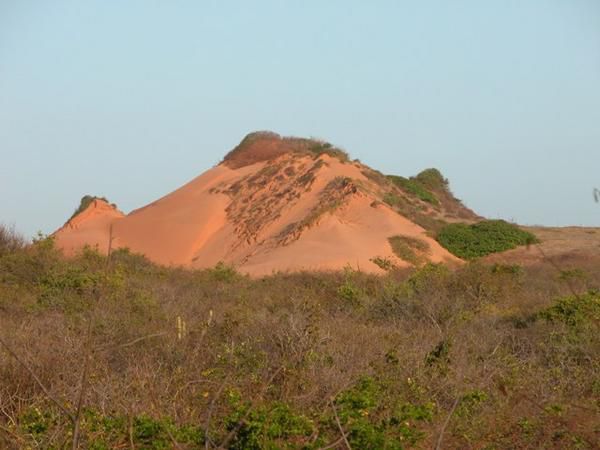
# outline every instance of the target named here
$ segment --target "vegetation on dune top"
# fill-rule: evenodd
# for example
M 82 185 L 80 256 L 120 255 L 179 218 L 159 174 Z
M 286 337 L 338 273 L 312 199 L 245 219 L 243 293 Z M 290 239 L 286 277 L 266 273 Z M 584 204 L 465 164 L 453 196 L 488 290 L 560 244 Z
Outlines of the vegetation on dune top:
M 324 140 L 293 137 L 283 137 L 276 133 L 268 131 L 260 131 L 251 133 L 244 137 L 240 143 L 224 157 L 223 162 L 235 168 L 241 167 L 259 162 L 273 159 L 287 153 L 295 153 L 309 155 L 316 157 L 326 154 L 339 160 L 345 163 L 349 161 L 349 156 L 345 151 Z
M 437 240 L 441 245 L 454 255 L 467 260 L 485 256 L 494 253 L 509 250 L 524 245 L 529 245 L 538 242 L 536 237 L 531 233 L 523 230 L 516 225 L 500 220 L 487 220 L 472 224 L 455 223 L 446 225 L 437 233 Z
M 395 175 L 388 175 L 387 179 L 391 181 L 395 186 L 402 190 L 415 196 L 421 200 L 436 206 L 440 206 L 440 201 L 434 192 L 448 192 L 448 181 L 441 173 L 438 169 L 432 168 L 424 170 L 417 175 L 409 178 Z
M 438 169 L 434 168 L 429 168 L 424 170 L 415 176 L 414 179 L 416 181 L 426 188 L 439 191 L 448 189 L 449 182 L 442 174 Z
M 464 205 L 451 192 L 448 181 L 437 168 L 429 168 L 410 178 L 394 175 L 384 176 L 376 171 L 369 170 L 362 173 L 386 189 L 382 200 L 389 204 L 398 212 L 424 228 L 433 236 L 448 222 L 482 220 L 479 216 Z M 390 186 L 385 186 L 384 181 L 387 181 Z
M 160 267 L 125 249 L 114 250 L 109 259 L 88 247 L 71 259 L 64 259 L 47 237 L 24 247 L 16 232 L 0 228 L 0 448 L 71 447 L 76 423 L 79 448 L 300 449 L 337 448 L 373 449 L 442 448 L 528 448 L 596 448 L 600 410 L 600 275 L 595 264 L 566 267 L 560 274 L 549 264 L 532 267 L 471 262 L 455 269 L 439 264 L 427 264 L 417 269 L 390 269 L 385 276 L 372 276 L 349 268 L 345 272 L 277 274 L 254 281 L 224 263 L 202 271 Z
M 439 205 L 439 201 L 435 195 L 430 191 L 419 181 L 415 178 L 407 178 L 400 176 L 392 175 L 388 175 L 387 178 L 396 186 L 402 190 L 406 192 L 410 193 L 414 195 L 421 200 L 436 206 Z
M 90 195 L 86 195 L 81 198 L 80 203 L 77 209 L 73 213 L 69 219 L 69 221 L 84 211 L 96 200 L 100 200 L 110 204 L 111 206 L 116 207 L 116 205 L 110 202 L 104 197 L 94 196 Z
M 350 160 L 348 153 L 344 150 L 328 142 L 324 141 L 318 141 L 314 140 L 312 145 L 308 147 L 308 151 L 313 154 L 317 157 L 324 154 L 337 159 L 344 163 Z

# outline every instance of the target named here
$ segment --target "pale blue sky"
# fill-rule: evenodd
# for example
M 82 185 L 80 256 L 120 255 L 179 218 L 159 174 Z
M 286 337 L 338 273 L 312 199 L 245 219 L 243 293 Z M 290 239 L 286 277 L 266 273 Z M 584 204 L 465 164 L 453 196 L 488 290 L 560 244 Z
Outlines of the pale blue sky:
M 248 131 L 267 129 L 288 135 L 321 137 L 347 149 L 352 156 L 386 173 L 411 175 L 427 167 L 438 167 L 450 179 L 452 190 L 479 214 L 531 224 L 600 224 L 600 205 L 593 202 L 592 189 L 600 186 L 600 0 L 589 0 L 237 1 L 0 0 L 0 222 L 14 224 L 29 236 L 36 231 L 51 232 L 65 221 L 85 193 L 107 196 L 126 212 L 168 193 L 218 162 Z

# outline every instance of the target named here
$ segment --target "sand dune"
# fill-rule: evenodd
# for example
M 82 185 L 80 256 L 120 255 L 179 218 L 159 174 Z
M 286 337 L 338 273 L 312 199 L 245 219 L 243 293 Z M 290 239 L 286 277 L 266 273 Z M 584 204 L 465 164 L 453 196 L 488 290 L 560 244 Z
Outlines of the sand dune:
M 378 273 L 384 271 L 371 260 L 376 257 L 385 258 L 398 267 L 411 264 L 395 255 L 388 241 L 388 237 L 399 235 L 417 238 L 428 245 L 427 259 L 433 261 L 453 261 L 457 260 L 428 236 L 425 230 L 381 201 L 382 187 L 375 181 L 365 176 L 366 165 L 338 158 L 334 152 L 310 153 L 309 141 L 284 139 L 274 134 L 251 139 L 249 146 L 237 148 L 221 163 L 165 197 L 125 215 L 103 200 L 97 199 L 55 233 L 56 243 L 68 256 L 87 244 L 105 253 L 112 238 L 112 248 L 126 247 L 160 264 L 200 268 L 211 267 L 221 261 L 235 266 L 241 271 L 258 277 L 275 271 L 310 270 L 335 270 L 350 266 L 365 271 Z

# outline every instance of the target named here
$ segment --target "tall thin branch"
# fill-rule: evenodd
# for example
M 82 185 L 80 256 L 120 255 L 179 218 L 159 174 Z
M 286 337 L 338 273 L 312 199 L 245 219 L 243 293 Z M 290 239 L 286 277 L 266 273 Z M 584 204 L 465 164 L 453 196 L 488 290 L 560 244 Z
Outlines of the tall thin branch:
M 441 450 L 442 442 L 445 431 L 455 410 L 458 405 L 460 401 L 460 396 L 458 396 L 455 400 L 447 417 L 446 418 L 444 423 L 440 431 L 435 448 L 435 450 Z
M 209 435 L 211 419 L 212 419 L 212 414 L 217 401 L 225 387 L 229 379 L 227 376 L 218 389 L 214 396 L 212 400 L 209 408 L 207 412 L 207 417 L 205 423 L 205 449 L 208 450 L 212 442 Z
M 79 443 L 80 427 L 81 415 L 88 383 L 88 377 L 89 367 L 92 357 L 93 348 L 92 343 L 92 322 L 91 318 L 88 322 L 88 327 L 86 337 L 86 351 L 83 368 L 80 380 L 80 387 L 74 420 L 74 425 L 72 443 L 72 450 L 77 450 Z
M 332 410 L 333 410 L 336 423 L 341 433 L 344 442 L 348 450 L 352 450 L 348 440 L 347 439 L 347 435 L 342 426 L 334 404 L 331 400 L 330 403 Z

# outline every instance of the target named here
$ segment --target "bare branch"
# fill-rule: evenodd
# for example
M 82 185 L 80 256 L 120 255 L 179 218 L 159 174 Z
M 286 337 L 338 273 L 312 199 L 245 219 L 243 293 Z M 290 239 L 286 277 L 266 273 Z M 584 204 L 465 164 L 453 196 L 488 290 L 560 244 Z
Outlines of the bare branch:
M 168 334 L 168 332 L 160 332 L 140 337 L 128 342 L 121 344 L 109 345 L 97 348 L 94 350 L 98 351 L 113 350 L 113 349 L 122 348 L 134 345 L 137 343 L 151 338 L 163 336 Z
M 345 440 L 345 437 L 343 436 L 338 439 L 330 444 L 329 444 L 324 447 L 320 447 L 318 450 L 327 450 L 335 448 Z
M 212 400 L 209 408 L 207 414 L 205 425 L 205 449 L 209 450 L 209 446 L 213 443 L 212 442 L 209 435 L 210 425 L 211 420 L 213 411 L 217 400 L 220 396 L 226 385 L 229 379 L 228 376 L 220 386 Z
M 25 442 L 25 439 L 12 431 L 8 428 L 0 424 L 0 430 L 4 431 L 6 433 L 11 436 L 14 440 L 22 442 Z
M 0 337 L 0 345 L 21 365 L 26 369 L 44 393 L 61 411 L 65 415 L 75 424 L 75 418 L 73 414 L 63 406 L 63 404 L 57 398 L 52 395 L 39 378 L 26 362 L 22 360 L 12 348 L 6 343 L 2 337 Z
M 352 450 L 352 449 L 347 439 L 347 435 L 342 426 L 333 401 L 330 401 L 331 408 L 332 408 L 337 425 L 341 433 L 344 442 L 348 450 Z
M 443 440 L 443 436 L 453 414 L 460 401 L 460 396 L 455 399 L 455 400 L 449 413 L 440 431 L 438 439 L 435 448 L 435 450 L 441 450 L 442 440 Z

